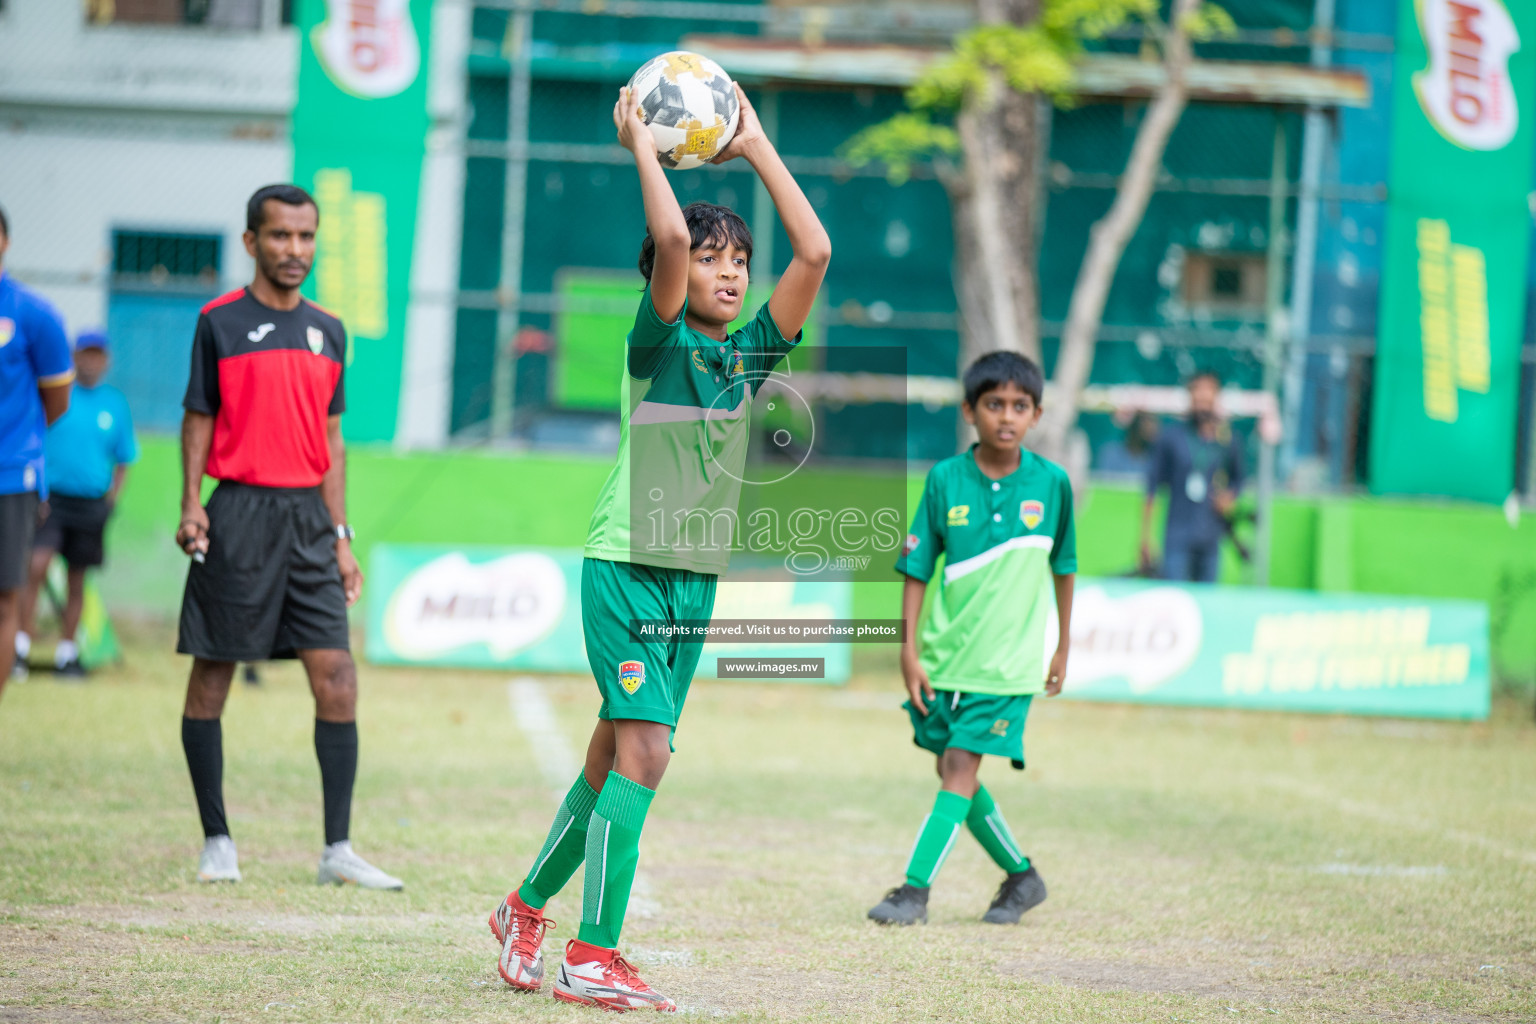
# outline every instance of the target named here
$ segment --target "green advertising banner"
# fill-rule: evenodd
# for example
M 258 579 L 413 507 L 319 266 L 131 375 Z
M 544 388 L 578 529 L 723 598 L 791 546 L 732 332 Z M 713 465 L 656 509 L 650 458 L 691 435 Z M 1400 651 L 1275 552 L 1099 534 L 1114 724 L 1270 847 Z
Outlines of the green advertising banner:
M 1074 602 L 1068 684 L 1062 695 L 1085 700 L 1454 719 L 1486 719 L 1490 704 L 1489 622 L 1487 606 L 1479 602 L 1329 594 L 1261 588 L 1079 579 Z M 1047 647 L 1054 647 L 1055 623 L 1047 626 Z
M 368 566 L 366 655 L 371 663 L 525 670 L 589 675 L 581 621 L 580 581 L 583 556 L 579 550 L 379 544 L 373 547 Z M 724 582 L 717 587 L 714 620 L 847 620 L 852 613 L 852 584 L 832 581 Z M 823 677 L 796 681 L 839 684 L 851 675 L 851 652 L 848 643 L 706 643 L 697 674 L 715 677 L 718 658 L 824 659 Z
M 1527 203 L 1532 181 L 1532 138 L 1529 126 L 1536 98 L 1536 3 L 1494 0 L 1399 0 L 1387 216 L 1371 434 L 1371 486 L 1376 492 L 1434 494 L 1501 503 L 1512 490 L 1518 392 L 1531 218 Z
M 393 440 L 398 412 L 417 204 L 428 127 L 426 63 L 431 0 L 297 0 L 296 18 L 301 38 L 297 100 L 293 115 L 294 181 L 314 194 L 321 212 L 315 268 L 305 289 L 313 300 L 342 318 L 348 331 L 345 433 L 353 440 Z

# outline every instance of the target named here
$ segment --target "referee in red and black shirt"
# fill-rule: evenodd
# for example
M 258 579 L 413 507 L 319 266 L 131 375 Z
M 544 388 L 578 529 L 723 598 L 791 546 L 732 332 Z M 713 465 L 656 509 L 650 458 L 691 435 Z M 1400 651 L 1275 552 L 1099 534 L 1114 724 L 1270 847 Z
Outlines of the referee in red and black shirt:
M 194 338 L 182 433 L 184 487 L 177 543 L 192 556 L 181 612 L 178 652 L 193 655 L 181 733 L 206 838 L 197 876 L 204 881 L 239 881 L 240 872 L 223 805 L 221 715 L 237 662 L 297 657 L 304 663 L 316 704 L 314 740 L 322 778 L 326 844 L 319 863 L 319 883 L 354 883 L 371 888 L 400 889 L 403 884 L 353 853 L 347 836 L 357 759 L 356 670 L 349 649 L 347 609 L 360 595 L 362 580 L 345 515 L 344 445 L 341 430 L 346 335 L 340 320 L 299 295 L 313 263 L 319 214 L 311 195 L 292 184 L 261 188 L 249 199 L 244 244 L 257 266 L 252 285 L 216 299 L 203 308 Z M 220 481 L 205 509 L 200 498 L 204 474 Z

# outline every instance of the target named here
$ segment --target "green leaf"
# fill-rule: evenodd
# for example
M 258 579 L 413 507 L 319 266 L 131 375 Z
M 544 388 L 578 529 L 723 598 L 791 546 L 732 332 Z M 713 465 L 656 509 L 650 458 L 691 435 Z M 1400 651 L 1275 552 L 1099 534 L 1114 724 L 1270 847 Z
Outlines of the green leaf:
M 937 154 L 954 154 L 960 150 L 959 137 L 952 127 L 931 122 L 925 112 L 899 113 L 886 120 L 861 130 L 840 147 L 838 155 L 855 167 L 862 167 L 877 161 L 885 165 L 887 181 L 898 186 L 909 180 L 912 166 L 917 162 Z

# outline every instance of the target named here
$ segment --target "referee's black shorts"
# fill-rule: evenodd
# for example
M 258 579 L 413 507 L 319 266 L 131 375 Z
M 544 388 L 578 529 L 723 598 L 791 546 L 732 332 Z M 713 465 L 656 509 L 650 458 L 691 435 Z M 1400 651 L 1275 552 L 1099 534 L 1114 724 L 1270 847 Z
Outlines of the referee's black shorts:
M 255 661 L 297 657 L 297 651 L 309 649 L 350 649 L 346 601 L 335 552 L 336 540 L 334 525 L 317 488 L 271 488 L 221 481 L 207 503 L 209 548 L 205 563 L 190 563 L 181 611 L 177 652 L 217 661 Z

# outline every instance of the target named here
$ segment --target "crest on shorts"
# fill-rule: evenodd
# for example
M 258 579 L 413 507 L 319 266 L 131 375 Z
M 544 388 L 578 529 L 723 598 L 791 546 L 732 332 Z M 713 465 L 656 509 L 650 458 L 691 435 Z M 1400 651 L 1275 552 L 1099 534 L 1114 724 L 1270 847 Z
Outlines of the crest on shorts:
M 1044 505 L 1042 501 L 1030 499 L 1022 502 L 1020 508 L 1020 519 L 1031 531 L 1040 524 L 1044 516 Z
M 5 317 L 0 317 L 0 347 L 4 346 L 10 342 L 14 336 L 15 332 L 15 323 L 11 318 Z
M 947 525 L 952 527 L 968 525 L 968 516 L 970 509 L 969 505 L 957 505 L 949 508 L 947 515 Z
M 1010 724 L 1008 719 L 998 719 L 993 724 L 990 730 L 992 735 L 1001 736 L 1006 736 Z
M 313 353 L 318 355 L 322 352 L 324 345 L 324 333 L 318 328 L 313 326 L 309 326 L 306 331 L 306 335 L 308 346 Z
M 903 547 L 903 555 L 909 555 L 920 545 L 920 538 L 914 534 L 908 534 Z
M 621 662 L 618 668 L 618 681 L 627 693 L 634 694 L 644 682 L 645 670 L 643 662 L 630 660 Z

